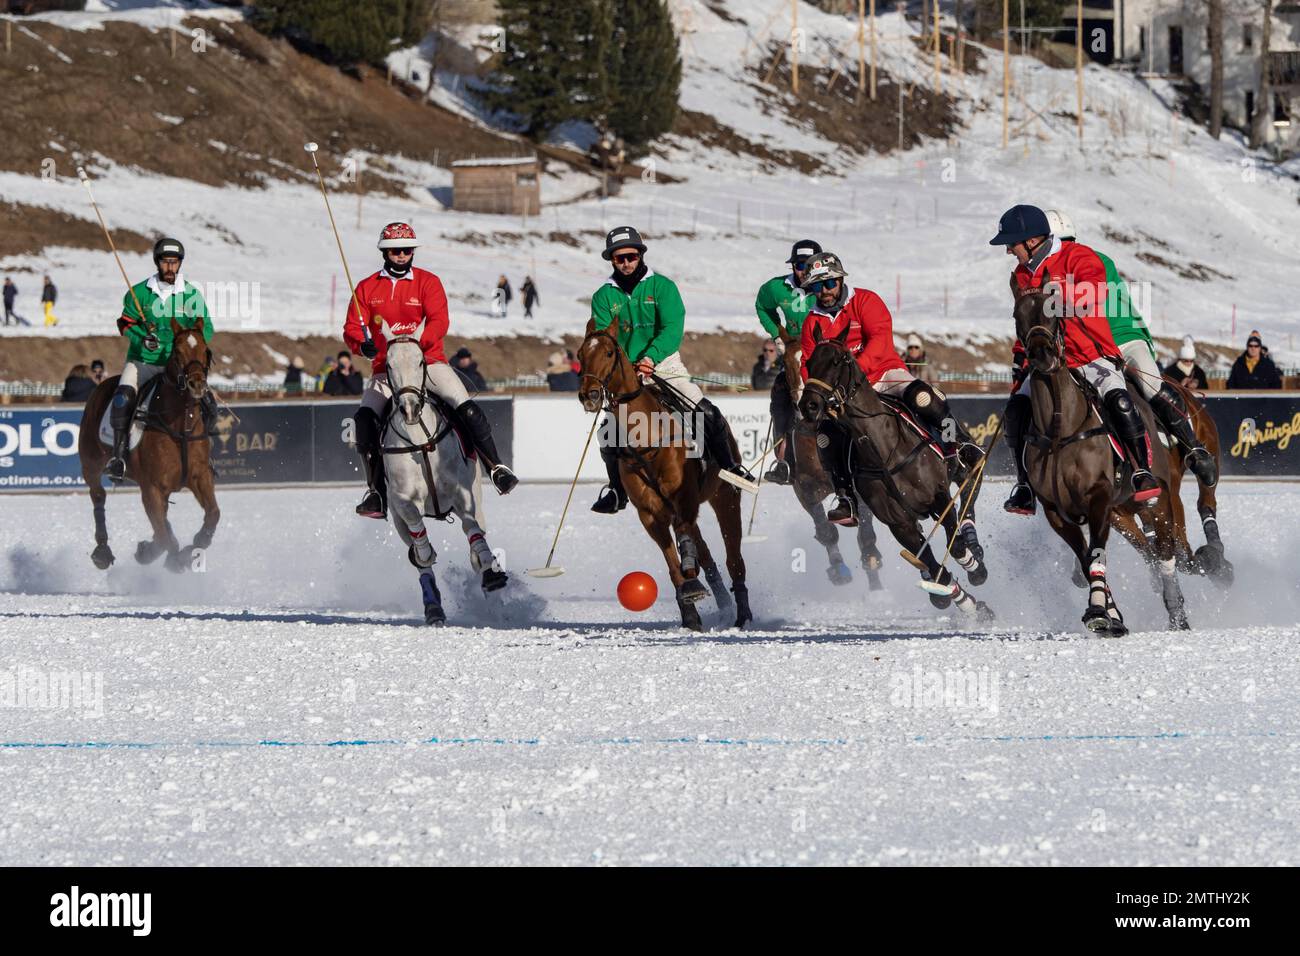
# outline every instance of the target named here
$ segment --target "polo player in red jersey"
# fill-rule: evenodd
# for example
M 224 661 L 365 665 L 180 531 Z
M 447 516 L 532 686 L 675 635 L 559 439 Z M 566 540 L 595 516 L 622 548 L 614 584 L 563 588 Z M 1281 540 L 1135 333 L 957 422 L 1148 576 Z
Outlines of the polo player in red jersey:
M 373 370 L 355 417 L 357 450 L 361 453 L 367 476 L 367 492 L 356 510 L 359 515 L 383 520 L 386 516 L 382 450 L 380 446 L 381 422 L 392 393 L 384 371 L 388 337 L 411 336 L 419 340 L 427 366 L 427 388 L 448 404 L 466 428 L 497 492 L 507 494 L 519 481 L 500 459 L 488 420 L 478 403 L 469 397 L 464 381 L 448 363 L 442 343 L 449 327 L 448 300 L 438 275 L 413 266 L 414 249 L 420 244 L 412 227 L 403 221 L 386 225 L 377 244 L 384 258 L 384 268 L 359 282 L 348 307 L 343 336 L 346 346 L 371 360 Z

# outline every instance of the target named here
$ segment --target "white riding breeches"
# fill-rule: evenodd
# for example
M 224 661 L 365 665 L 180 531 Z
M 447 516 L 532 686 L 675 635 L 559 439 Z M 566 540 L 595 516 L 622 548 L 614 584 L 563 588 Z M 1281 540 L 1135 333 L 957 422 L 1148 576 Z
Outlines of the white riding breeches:
M 138 390 L 146 383 L 163 372 L 163 367 L 147 363 L 129 360 L 125 363 L 119 379 L 119 386 L 129 386 Z
M 1124 376 L 1106 359 L 1097 359 L 1076 368 L 1084 378 L 1095 388 L 1104 400 L 1107 395 L 1117 389 L 1123 390 L 1127 387 Z M 1015 394 L 1029 397 L 1031 376 L 1027 374 Z
M 880 380 L 872 384 L 873 389 L 878 393 L 901 399 L 908 386 L 917 379 L 908 369 L 892 368 L 884 371 L 881 375 Z
M 468 392 L 461 378 L 451 366 L 445 363 L 439 362 L 426 366 L 426 381 L 428 389 L 446 402 L 454 410 L 469 399 Z M 371 409 L 382 421 L 385 405 L 393 396 L 385 374 L 371 376 L 366 385 L 361 402 L 361 407 Z
M 1159 392 L 1163 381 L 1161 373 L 1149 345 L 1143 339 L 1127 341 L 1119 347 L 1127 364 L 1137 372 L 1135 377 L 1144 396 L 1149 400 Z

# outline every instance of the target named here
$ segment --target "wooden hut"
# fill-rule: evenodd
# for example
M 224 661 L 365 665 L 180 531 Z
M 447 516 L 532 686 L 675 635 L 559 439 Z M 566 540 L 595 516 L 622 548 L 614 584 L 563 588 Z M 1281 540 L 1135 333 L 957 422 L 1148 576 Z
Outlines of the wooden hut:
M 478 158 L 452 162 L 453 182 L 452 208 L 459 211 L 520 215 L 536 215 L 540 213 L 539 160 L 535 157 L 508 157 L 504 158 Z

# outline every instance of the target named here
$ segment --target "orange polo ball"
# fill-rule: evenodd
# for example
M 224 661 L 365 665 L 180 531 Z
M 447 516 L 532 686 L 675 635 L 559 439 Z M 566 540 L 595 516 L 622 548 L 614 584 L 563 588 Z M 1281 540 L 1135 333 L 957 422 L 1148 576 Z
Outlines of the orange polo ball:
M 657 598 L 658 591 L 656 582 L 650 574 L 640 571 L 627 573 L 620 581 L 617 588 L 618 598 L 623 607 L 631 611 L 639 612 L 644 611 L 653 605 Z

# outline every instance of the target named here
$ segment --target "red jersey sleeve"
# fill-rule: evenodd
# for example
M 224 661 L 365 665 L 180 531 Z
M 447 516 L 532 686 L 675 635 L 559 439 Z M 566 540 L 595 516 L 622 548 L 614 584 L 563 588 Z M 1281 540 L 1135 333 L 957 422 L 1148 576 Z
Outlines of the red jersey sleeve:
M 864 371 L 887 368 L 902 364 L 894 350 L 892 316 L 882 299 L 875 292 L 865 291 L 862 303 L 857 309 L 857 320 L 861 328 L 863 347 L 858 357 L 859 364 Z
M 421 297 L 425 320 L 421 337 L 421 344 L 424 350 L 426 362 L 447 361 L 443 348 L 443 341 L 449 328 L 449 318 L 448 303 L 444 288 L 439 278 L 430 272 L 422 286 Z

